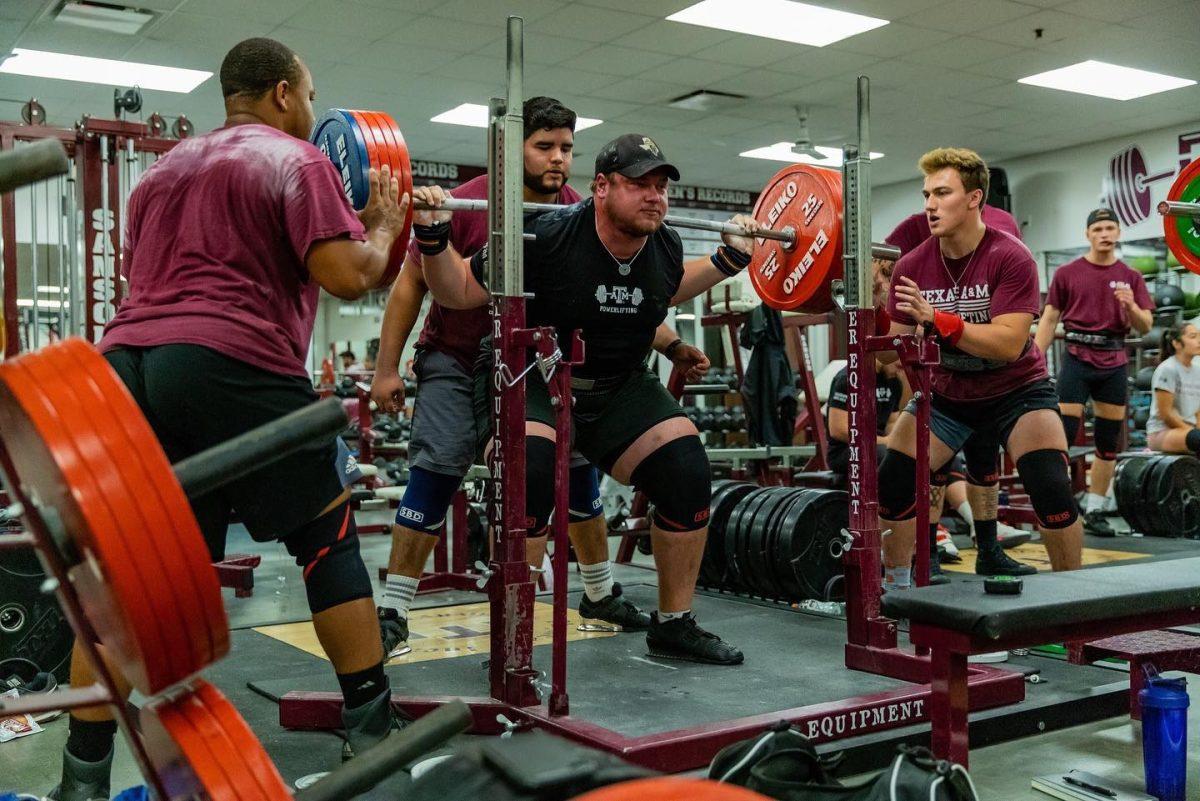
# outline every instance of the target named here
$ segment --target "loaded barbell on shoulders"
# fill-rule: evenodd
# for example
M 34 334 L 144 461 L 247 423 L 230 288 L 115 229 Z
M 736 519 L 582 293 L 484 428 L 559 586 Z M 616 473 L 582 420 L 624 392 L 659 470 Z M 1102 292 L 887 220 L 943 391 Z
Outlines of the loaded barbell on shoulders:
M 754 234 L 758 243 L 747 270 L 753 286 L 766 304 L 776 309 L 818 312 L 832 309 L 831 283 L 842 276 L 842 192 L 840 172 L 797 163 L 778 171 L 760 194 L 752 214 L 763 228 Z M 331 109 L 316 122 L 311 139 L 330 159 L 342 177 L 343 187 L 355 209 L 365 207 L 369 192 L 368 170 L 388 166 L 399 181 L 401 194 L 412 194 L 413 180 L 406 142 L 394 120 L 386 113 L 363 110 Z M 742 236 L 750 235 L 745 227 L 726 222 L 672 215 L 665 218 L 668 225 Z M 380 284 L 385 285 L 393 281 L 402 264 L 411 229 L 412 210 L 425 207 L 412 204 L 404 230 L 392 249 L 392 258 Z M 485 211 L 487 200 L 452 199 L 440 208 L 452 211 Z M 872 244 L 872 257 L 896 261 L 900 256 L 899 249 L 887 245 Z M 552 211 L 563 207 L 555 204 L 524 203 L 525 211 Z

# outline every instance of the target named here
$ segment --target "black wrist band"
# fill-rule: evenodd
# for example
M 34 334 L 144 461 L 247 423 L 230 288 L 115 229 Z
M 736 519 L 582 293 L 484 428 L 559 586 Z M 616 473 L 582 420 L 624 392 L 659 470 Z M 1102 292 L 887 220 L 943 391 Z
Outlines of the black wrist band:
M 663 354 L 666 358 L 671 359 L 673 358 L 673 351 L 683 344 L 682 338 L 677 338 L 663 349 Z
M 724 275 L 728 277 L 736 276 L 750 263 L 751 257 L 733 248 L 722 246 L 711 256 L 711 261 L 716 269 Z
M 436 255 L 444 251 L 449 244 L 450 226 L 449 221 L 434 223 L 430 225 L 413 224 L 413 236 L 422 255 Z
M 726 256 L 740 269 L 743 269 L 749 265 L 752 259 L 752 255 L 743 252 L 735 248 L 722 245 L 720 250 L 724 251 Z

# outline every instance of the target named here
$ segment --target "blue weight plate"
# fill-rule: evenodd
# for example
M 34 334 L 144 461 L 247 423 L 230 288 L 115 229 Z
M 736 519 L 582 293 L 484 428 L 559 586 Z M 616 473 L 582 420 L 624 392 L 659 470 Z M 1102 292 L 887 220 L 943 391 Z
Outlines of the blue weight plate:
M 370 164 L 364 133 L 350 111 L 343 109 L 330 109 L 316 121 L 310 139 L 331 161 L 341 176 L 344 189 L 354 208 L 359 211 L 365 206 L 369 195 L 368 175 Z

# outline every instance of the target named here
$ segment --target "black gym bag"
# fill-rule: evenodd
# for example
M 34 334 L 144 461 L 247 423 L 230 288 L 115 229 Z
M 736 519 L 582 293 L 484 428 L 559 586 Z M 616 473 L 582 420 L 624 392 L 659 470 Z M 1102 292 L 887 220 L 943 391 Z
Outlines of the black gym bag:
M 434 766 L 412 784 L 404 801 L 449 801 L 453 799 L 486 799 L 490 801 L 564 801 L 601 786 L 658 775 L 652 771 L 632 765 L 614 755 L 579 745 L 538 730 L 500 738 L 474 738 L 460 747 L 452 757 Z
M 779 801 L 979 801 L 974 787 L 965 769 L 958 765 L 934 758 L 930 750 L 920 747 L 899 746 L 899 752 L 887 770 L 876 776 L 852 785 L 843 784 L 831 775 L 838 759 L 817 754 L 811 743 L 798 731 L 782 721 L 763 735 L 727 746 L 714 757 L 707 778 L 741 786 Z

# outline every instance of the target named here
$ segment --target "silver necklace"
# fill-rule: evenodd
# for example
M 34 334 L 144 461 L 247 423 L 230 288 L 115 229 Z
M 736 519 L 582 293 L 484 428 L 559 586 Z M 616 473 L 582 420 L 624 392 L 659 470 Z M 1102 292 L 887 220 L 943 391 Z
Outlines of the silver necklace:
M 982 244 L 982 237 L 980 242 L 970 255 L 965 266 L 961 272 L 959 280 L 955 280 L 948 268 L 944 254 L 939 247 L 939 256 L 943 265 L 944 272 L 954 287 L 955 291 L 955 308 L 958 309 L 961 300 L 960 283 L 967 275 L 973 261 L 974 257 Z
M 630 275 L 632 264 L 644 249 L 648 241 L 648 238 L 634 255 L 627 261 L 624 262 L 616 257 L 607 247 L 603 240 L 597 237 L 601 242 L 602 246 L 618 266 L 618 274 L 624 277 Z

